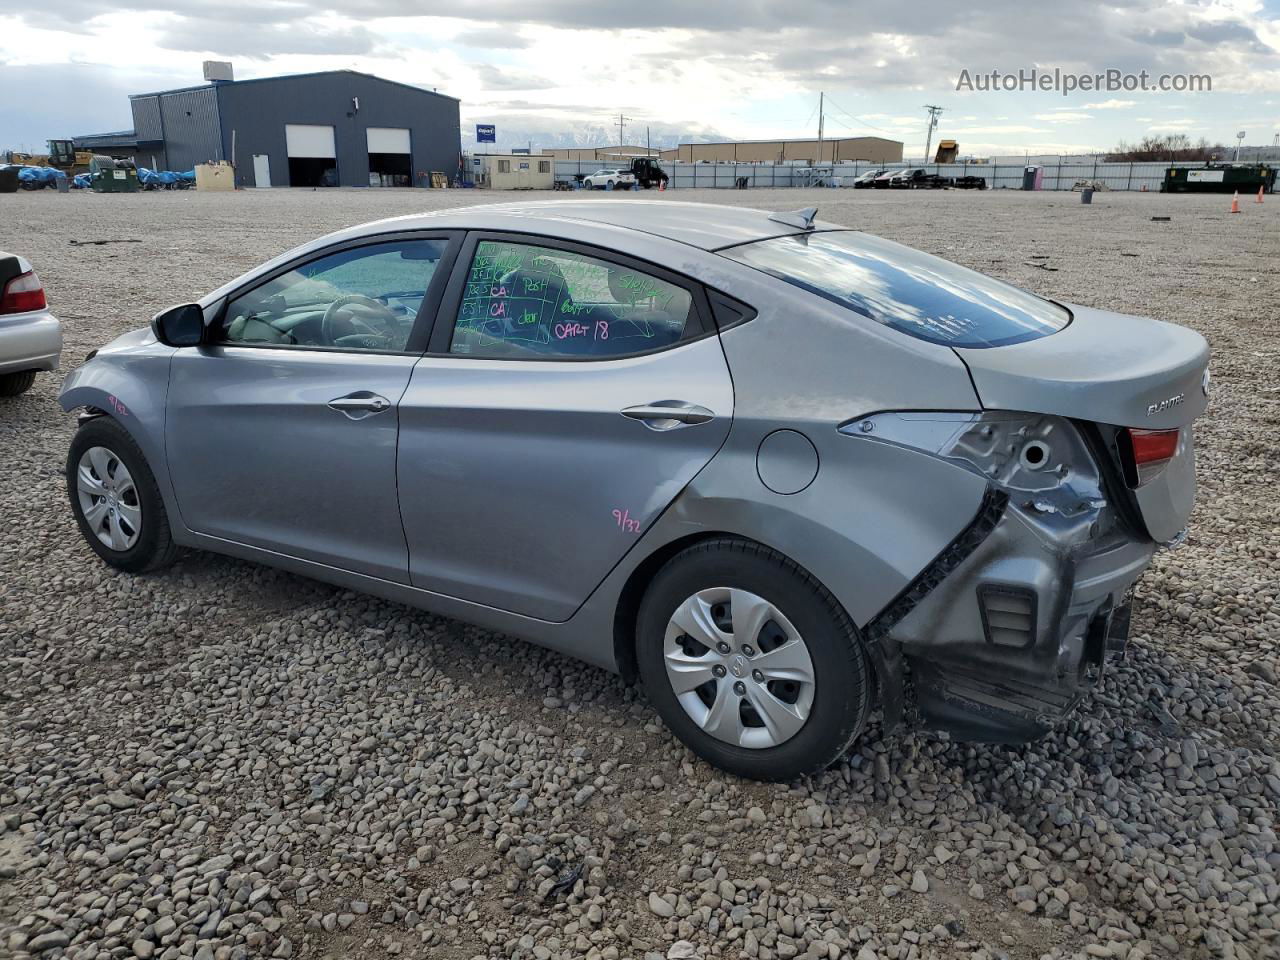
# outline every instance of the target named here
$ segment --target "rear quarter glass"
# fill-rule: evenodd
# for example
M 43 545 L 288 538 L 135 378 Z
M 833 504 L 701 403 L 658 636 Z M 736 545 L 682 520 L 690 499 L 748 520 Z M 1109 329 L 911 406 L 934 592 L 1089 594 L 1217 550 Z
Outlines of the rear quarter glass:
M 825 231 L 769 239 L 722 250 L 722 254 L 841 305 L 865 317 L 922 340 L 953 347 L 988 348 L 1046 337 L 1066 327 L 1072 317 L 1065 308 L 1007 283 L 888 240 L 853 231 Z

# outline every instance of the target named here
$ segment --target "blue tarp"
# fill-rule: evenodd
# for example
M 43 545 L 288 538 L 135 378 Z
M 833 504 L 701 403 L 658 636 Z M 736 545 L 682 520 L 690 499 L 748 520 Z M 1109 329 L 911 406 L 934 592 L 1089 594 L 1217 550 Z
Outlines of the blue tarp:
M 165 171 L 154 171 L 144 167 L 138 167 L 137 172 L 139 180 L 142 185 L 155 185 L 168 186 L 181 181 L 188 182 L 194 182 L 195 178 L 194 170 L 185 172 Z
M 90 175 L 86 173 L 82 173 L 75 176 L 72 183 L 72 187 L 79 189 L 89 188 L 91 185 L 91 179 Z
M 62 171 L 52 167 L 24 166 L 19 169 L 18 176 L 20 182 L 36 182 L 44 184 L 50 184 L 55 183 L 57 179 L 65 178 L 66 174 Z

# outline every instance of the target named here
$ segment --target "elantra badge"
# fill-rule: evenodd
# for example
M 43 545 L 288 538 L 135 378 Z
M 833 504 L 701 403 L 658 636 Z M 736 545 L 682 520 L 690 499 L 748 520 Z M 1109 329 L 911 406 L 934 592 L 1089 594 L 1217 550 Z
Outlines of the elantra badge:
M 1150 417 L 1166 411 L 1183 403 L 1185 399 L 1185 393 L 1180 393 L 1148 406 L 1146 415 Z

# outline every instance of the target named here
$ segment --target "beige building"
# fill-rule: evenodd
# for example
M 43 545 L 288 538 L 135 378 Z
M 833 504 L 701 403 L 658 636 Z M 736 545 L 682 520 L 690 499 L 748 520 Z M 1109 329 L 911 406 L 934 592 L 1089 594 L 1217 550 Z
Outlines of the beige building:
M 663 159 L 684 162 L 742 162 L 781 163 L 804 161 L 828 163 L 844 161 L 864 161 L 876 163 L 900 162 L 903 158 L 903 143 L 879 137 L 852 137 L 822 140 L 820 157 L 818 139 L 751 141 L 735 141 L 711 143 L 685 143 L 672 150 L 664 150 L 661 155 Z
M 470 158 L 472 175 L 478 188 L 506 190 L 537 189 L 552 189 L 554 179 L 554 160 L 539 156 L 524 154 L 472 154 Z
M 619 145 L 599 147 L 543 149 L 541 156 L 550 156 L 557 160 L 588 161 L 592 160 L 616 162 L 639 156 L 660 156 L 662 152 L 657 148 L 633 145 Z

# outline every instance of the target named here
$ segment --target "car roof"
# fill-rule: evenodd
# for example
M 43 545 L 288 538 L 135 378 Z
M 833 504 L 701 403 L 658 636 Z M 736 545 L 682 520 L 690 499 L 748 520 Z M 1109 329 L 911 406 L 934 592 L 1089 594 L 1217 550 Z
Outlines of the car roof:
M 531 201 L 477 205 L 397 218 L 356 228 L 362 232 L 374 232 L 394 223 L 400 229 L 446 228 L 555 233 L 555 223 L 601 226 L 602 232 L 616 236 L 618 229 L 635 231 L 709 250 L 770 238 L 806 232 L 802 229 L 770 219 L 771 211 L 728 205 L 659 200 L 607 198 Z M 814 221 L 815 229 L 845 229 L 838 225 Z

